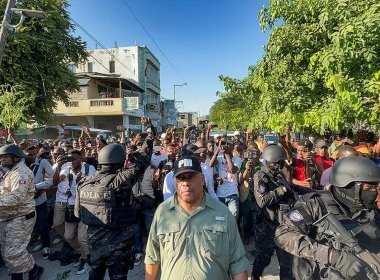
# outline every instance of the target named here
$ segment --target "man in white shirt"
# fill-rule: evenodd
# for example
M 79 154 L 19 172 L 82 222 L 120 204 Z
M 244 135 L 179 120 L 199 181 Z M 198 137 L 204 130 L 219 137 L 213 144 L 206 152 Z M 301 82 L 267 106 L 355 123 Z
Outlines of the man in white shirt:
M 238 219 L 239 213 L 239 208 L 238 173 L 240 169 L 242 162 L 242 158 L 233 155 L 229 146 L 224 143 L 220 142 L 218 147 L 218 151 L 214 154 L 210 161 L 210 166 L 214 168 L 217 164 L 218 175 L 220 179 L 216 194 L 221 202 L 225 204 L 229 209 L 236 219 Z
M 89 267 L 87 263 L 88 246 L 87 245 L 87 228 L 81 221 L 69 222 L 66 221 L 65 212 L 66 208 L 70 208 L 74 209 L 76 192 L 77 190 L 77 184 L 81 178 L 95 173 L 95 169 L 92 165 L 88 165 L 82 162 L 81 152 L 78 150 L 71 150 L 67 158 L 67 162 L 57 160 L 59 161 L 55 175 L 56 178 L 58 173 L 58 180 L 56 181 L 58 186 L 56 197 L 56 205 L 54 213 L 54 225 L 57 232 L 63 236 L 66 242 L 80 254 L 81 258 L 77 264 L 78 268 L 77 275 L 85 273 Z

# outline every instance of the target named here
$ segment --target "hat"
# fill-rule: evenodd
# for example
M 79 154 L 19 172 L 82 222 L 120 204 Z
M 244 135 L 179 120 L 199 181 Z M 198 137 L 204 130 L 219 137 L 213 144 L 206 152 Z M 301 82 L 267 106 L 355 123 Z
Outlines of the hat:
M 363 145 L 359 145 L 361 146 L 356 146 L 355 149 L 359 152 L 363 154 L 367 154 L 367 155 L 369 154 L 369 150 L 367 146 Z
M 235 131 L 233 134 L 233 136 L 239 136 L 240 134 L 240 132 L 239 131 Z
M 316 143 L 316 147 L 319 148 L 325 147 L 329 147 L 328 143 L 324 140 L 322 139 L 318 140 Z
M 222 136 L 218 134 L 214 134 L 213 138 L 214 136 L 214 139 L 221 137 Z
M 202 173 L 202 169 L 200 164 L 197 158 L 190 156 L 184 156 L 175 161 L 174 164 L 173 171 L 175 177 L 181 174 L 186 173 Z
M 197 146 L 193 144 L 187 144 L 183 146 L 183 150 L 189 151 L 193 153 L 198 150 L 198 146 Z
M 161 135 L 161 139 L 162 139 L 166 138 L 167 134 L 166 133 L 162 133 Z
M 204 147 L 202 147 L 198 148 L 195 152 L 194 150 L 194 154 L 198 154 L 203 153 L 208 149 Z

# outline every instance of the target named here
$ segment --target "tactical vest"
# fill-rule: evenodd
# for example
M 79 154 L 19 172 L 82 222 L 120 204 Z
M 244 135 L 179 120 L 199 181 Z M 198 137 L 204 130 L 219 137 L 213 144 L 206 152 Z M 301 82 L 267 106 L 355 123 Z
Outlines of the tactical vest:
M 116 177 L 116 174 L 97 174 L 82 183 L 78 189 L 81 221 L 88 226 L 97 226 L 115 228 L 121 228 L 132 225 L 135 221 L 136 217 L 136 210 L 132 206 L 132 187 L 128 190 L 116 191 L 113 185 L 114 178 Z
M 282 223 L 285 214 L 294 206 L 295 200 L 289 196 L 285 195 L 279 202 L 274 205 L 267 206 L 262 209 L 263 214 L 266 219 L 272 221 L 277 221 L 278 223 Z M 273 191 L 282 184 L 276 181 L 273 174 L 269 172 L 265 172 L 262 170 L 257 171 L 257 175 L 266 185 L 268 187 L 268 191 Z M 285 179 L 286 180 L 283 174 L 279 174 Z M 290 192 L 290 190 L 287 191 Z
M 362 224 L 355 220 L 348 217 L 341 208 L 333 196 L 330 191 L 318 191 L 317 195 L 318 195 L 325 209 L 326 213 L 330 213 L 335 215 L 340 222 L 346 229 L 354 234 L 356 239 L 361 247 L 372 251 L 376 248 L 370 248 L 368 242 L 374 241 L 378 239 L 376 231 L 376 226 L 374 221 L 370 223 L 367 222 Z M 317 226 L 316 240 L 320 241 L 324 241 L 325 244 L 336 249 L 341 250 L 344 248 L 349 251 L 351 251 L 348 248 L 337 240 L 336 235 L 337 235 L 330 226 L 328 222 L 324 223 L 316 224 L 314 225 Z M 371 232 L 375 234 L 374 236 L 369 236 L 370 234 L 365 233 L 366 231 Z M 378 250 L 380 250 L 380 239 L 377 246 Z M 370 220 L 368 216 L 367 218 L 368 222 Z
M 369 215 L 363 218 L 367 223 L 361 224 L 357 221 L 348 217 L 345 212 L 337 202 L 330 191 L 320 191 L 303 195 L 303 199 L 307 200 L 313 197 L 317 197 L 321 204 L 324 215 L 333 214 L 346 230 L 350 231 L 355 236 L 353 240 L 362 248 L 369 251 L 371 253 L 376 257 L 380 252 L 380 236 L 378 228 L 376 225 L 375 221 L 371 220 Z M 339 239 L 340 234 L 335 232 L 329 221 L 325 219 L 321 219 L 316 222 L 313 222 L 312 218 L 303 211 L 301 212 L 307 215 L 303 216 L 307 225 L 314 225 L 317 229 L 311 232 L 310 237 L 315 239 L 320 243 L 338 250 L 344 250 L 356 255 L 354 248 L 353 248 L 342 243 Z M 319 279 L 319 278 L 336 280 L 337 279 L 343 279 L 338 275 L 329 267 L 321 267 L 319 272 L 314 270 L 315 264 L 308 260 L 302 258 L 294 257 L 293 272 L 295 279 Z

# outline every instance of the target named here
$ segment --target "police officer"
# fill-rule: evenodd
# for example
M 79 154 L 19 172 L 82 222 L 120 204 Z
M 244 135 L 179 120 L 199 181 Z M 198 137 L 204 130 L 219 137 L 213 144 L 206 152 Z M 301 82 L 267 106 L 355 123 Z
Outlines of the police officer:
M 331 191 L 319 191 L 303 195 L 288 214 L 283 223 L 277 228 L 275 240 L 278 246 L 297 257 L 294 258 L 293 272 L 296 279 L 380 279 L 380 263 L 379 259 L 380 245 L 380 235 L 379 226 L 374 222 L 373 213 L 376 206 L 377 188 L 380 181 L 380 170 L 375 163 L 366 158 L 356 156 L 339 159 L 332 168 L 330 176 Z
M 285 161 L 287 157 L 285 149 L 282 147 L 275 144 L 267 146 L 263 151 L 262 156 L 265 162 L 261 170 L 256 172 L 254 176 L 254 194 L 257 204 L 262 210 L 263 219 L 257 227 L 257 244 L 256 248 L 257 252 L 253 263 L 252 276 L 252 280 L 258 280 L 266 267 L 270 264 L 272 254 L 275 249 L 280 267 L 280 279 L 292 279 L 291 265 L 292 259 L 290 255 L 276 246 L 274 242 L 274 234 L 276 228 L 282 220 L 284 215 L 294 204 L 296 197 L 295 193 L 291 189 L 282 171 L 285 165 Z
M 127 279 L 128 270 L 133 268 L 135 252 L 134 249 L 135 244 L 133 223 L 135 223 L 136 215 L 136 209 L 132 206 L 133 198 L 132 188 L 143 174 L 150 162 L 150 156 L 153 144 L 152 140 L 148 140 L 139 151 L 134 152 L 134 166 L 124 171 L 121 170 L 126 157 L 125 148 L 118 144 L 110 144 L 104 147 L 99 151 L 98 160 L 101 169 L 91 176 L 83 179 L 78 186 L 78 194 L 76 200 L 76 210 L 84 224 L 88 225 L 88 241 L 90 256 L 90 262 L 91 270 L 89 276 L 89 280 L 103 279 L 108 267 L 109 279 Z
M 13 144 L 7 145 L 0 148 L 0 159 L 2 168 L 7 170 L 0 183 L 0 243 L 2 256 L 7 267 L 11 273 L 11 280 L 23 280 L 23 272 L 29 272 L 29 280 L 36 280 L 40 279 L 44 269 L 36 265 L 32 255 L 28 253 L 27 248 L 36 219 L 34 198 L 35 188 L 33 181 L 33 172 L 27 167 L 22 159 L 24 154 L 21 148 Z

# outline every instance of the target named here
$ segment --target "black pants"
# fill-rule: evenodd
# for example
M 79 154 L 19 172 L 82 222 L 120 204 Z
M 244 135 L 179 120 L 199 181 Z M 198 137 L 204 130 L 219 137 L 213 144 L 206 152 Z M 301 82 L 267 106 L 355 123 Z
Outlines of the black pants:
M 266 267 L 270 264 L 274 249 L 276 253 L 280 267 L 280 280 L 289 280 L 293 279 L 292 270 L 292 256 L 275 245 L 274 240 L 274 236 L 276 227 L 272 222 L 265 220 L 257 226 L 257 241 L 256 248 L 257 250 L 253 264 L 252 275 L 253 280 L 259 279 L 263 272 Z
M 96 256 L 98 252 L 92 252 L 90 247 L 90 262 L 91 270 L 89 274 L 89 280 L 104 280 L 106 270 L 108 269 L 108 273 L 110 280 L 127 280 L 128 271 L 134 267 L 134 236 L 132 239 L 125 242 L 126 246 L 120 247 L 116 250 L 105 253 L 93 260 L 93 256 Z
M 93 264 L 91 264 L 91 270 L 89 274 L 89 280 L 102 280 L 104 279 L 107 268 L 110 280 L 126 280 L 129 269 L 133 263 L 132 258 L 115 256 L 116 257 L 111 257 L 104 259 L 99 260 Z
M 47 202 L 45 202 L 35 207 L 37 208 L 36 209 L 36 222 L 35 227 L 37 232 L 40 234 L 41 238 L 41 244 L 42 242 L 44 248 L 46 247 L 50 247 L 50 237 L 48 225 L 48 211 Z

